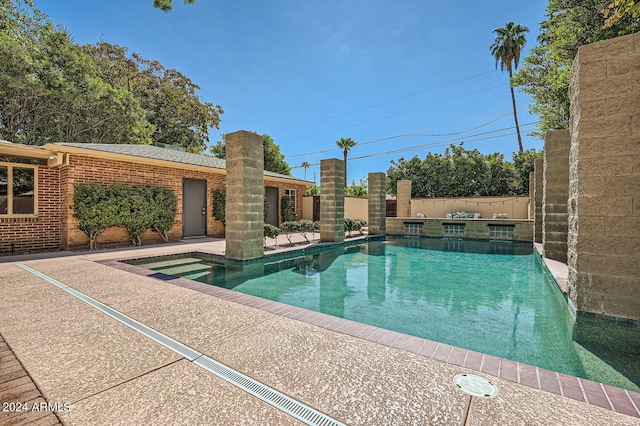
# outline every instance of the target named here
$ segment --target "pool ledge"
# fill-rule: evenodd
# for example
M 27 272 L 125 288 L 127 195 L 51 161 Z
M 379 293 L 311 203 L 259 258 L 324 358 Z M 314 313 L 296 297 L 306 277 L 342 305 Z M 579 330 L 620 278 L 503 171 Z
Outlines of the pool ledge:
M 480 372 L 533 388 L 634 417 L 640 418 L 640 393 L 568 375 L 522 363 L 388 330 L 277 302 L 182 278 L 167 276 L 164 280 L 178 286 L 196 291 L 225 300 L 261 310 L 340 333 L 471 370 Z M 139 275 L 158 278 L 155 272 L 147 269 L 113 260 L 104 260 L 97 263 Z
M 534 246 L 546 266 L 556 282 L 557 285 L 564 295 L 567 295 L 568 289 L 568 266 L 561 262 L 557 261 L 544 257 L 543 252 L 542 244 L 534 243 Z

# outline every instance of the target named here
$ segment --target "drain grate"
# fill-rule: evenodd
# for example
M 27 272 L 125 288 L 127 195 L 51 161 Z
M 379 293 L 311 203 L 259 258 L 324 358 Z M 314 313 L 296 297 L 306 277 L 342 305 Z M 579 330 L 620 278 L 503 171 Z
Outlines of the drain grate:
M 197 365 L 225 380 L 235 385 L 275 407 L 310 425 L 325 426 L 338 426 L 344 424 L 328 416 L 257 381 L 206 356 L 203 356 L 193 361 Z
M 182 356 L 191 361 L 202 355 L 202 354 L 187 346 L 155 330 L 96 300 L 37 270 L 23 264 L 17 264 L 22 268 L 47 281 L 70 294 L 118 321 Z
M 153 329 L 98 301 L 39 271 L 24 264 L 16 264 L 21 268 L 43 279 L 125 325 L 184 357 L 198 366 L 245 391 L 271 405 L 311 426 L 344 426 L 344 424 L 243 374 L 214 360 L 183 344 Z

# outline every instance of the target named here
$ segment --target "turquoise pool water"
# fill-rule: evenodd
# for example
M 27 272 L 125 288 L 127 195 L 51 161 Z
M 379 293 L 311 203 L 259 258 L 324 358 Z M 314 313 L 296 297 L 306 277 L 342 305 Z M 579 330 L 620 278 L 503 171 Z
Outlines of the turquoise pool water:
M 190 255 L 129 262 L 167 274 L 180 276 L 268 299 L 384 328 L 633 390 L 640 390 L 640 333 L 637 328 L 623 326 L 604 321 L 574 317 L 562 295 L 530 243 L 435 239 L 431 238 L 389 238 L 326 249 L 313 253 L 240 265 L 215 258 Z

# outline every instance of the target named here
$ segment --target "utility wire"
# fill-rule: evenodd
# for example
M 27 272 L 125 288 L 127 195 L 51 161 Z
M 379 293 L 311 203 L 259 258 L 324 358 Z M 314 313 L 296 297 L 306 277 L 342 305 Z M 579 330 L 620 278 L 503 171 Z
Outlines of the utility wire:
M 324 118 L 310 122 L 293 126 L 275 131 L 274 133 L 279 133 L 315 124 L 331 120 L 359 112 L 378 107 L 384 105 L 402 100 L 422 94 L 427 92 L 430 89 L 426 89 L 414 93 L 383 102 L 347 112 Z M 449 84 L 455 84 L 491 73 L 495 72 L 494 70 L 478 74 L 455 81 L 454 81 Z
M 493 134 L 515 129 L 515 126 L 475 134 L 464 137 L 453 138 L 445 140 L 433 142 L 426 144 L 412 146 L 395 150 L 387 151 L 349 158 L 349 161 L 401 153 L 406 152 L 447 145 L 458 142 L 474 142 L 499 138 L 501 138 L 514 135 L 514 133 L 510 133 L 494 135 Z M 414 134 L 402 134 L 376 140 L 371 142 L 377 142 L 412 136 L 424 136 L 420 134 L 412 133 Z M 537 124 L 539 122 L 533 122 L 531 123 L 521 124 L 520 127 L 525 127 Z M 309 166 L 315 166 L 320 163 L 313 163 Z M 302 167 L 300 166 L 293 166 L 292 169 Z M 486 135 L 493 135 L 491 136 L 484 136 Z
M 494 123 L 510 115 L 512 112 L 507 112 L 495 119 L 475 127 L 458 132 L 451 133 L 437 134 L 428 134 L 418 133 L 404 134 L 407 136 L 414 136 L 435 137 L 450 136 L 464 133 L 479 129 L 486 126 Z M 297 154 L 285 157 L 288 159 L 294 158 L 302 156 L 308 156 L 321 154 L 342 149 L 338 147 L 309 153 Z M 389 140 L 389 138 L 384 138 L 371 141 L 359 143 L 355 146 L 369 145 L 367 144 L 377 143 Z M 401 136 L 394 136 L 390 139 L 396 138 Z

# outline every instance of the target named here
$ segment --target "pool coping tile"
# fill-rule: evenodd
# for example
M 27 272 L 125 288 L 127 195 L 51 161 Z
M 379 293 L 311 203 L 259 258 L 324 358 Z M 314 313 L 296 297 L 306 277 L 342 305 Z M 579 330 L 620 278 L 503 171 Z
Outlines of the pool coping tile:
M 613 410 L 613 408 L 603 388 L 601 383 L 594 382 L 589 380 L 579 379 L 581 383 L 583 389 L 587 400 L 590 404 L 599 406 L 606 409 Z
M 545 369 L 539 368 L 537 370 L 538 372 L 540 387 L 544 391 L 560 395 L 562 395 L 557 373 L 553 371 Z
M 584 402 L 586 402 L 584 395 L 582 386 L 580 384 L 580 380 L 576 377 L 560 373 L 558 373 L 558 379 L 561 387 L 562 395 L 569 398 Z
M 607 395 L 609 400 L 613 406 L 614 411 L 633 416 L 638 417 L 640 414 L 632 401 L 630 396 L 625 389 L 618 388 L 610 385 L 603 384 L 603 387 Z
M 517 366 L 518 370 L 519 383 L 538 389 L 540 389 L 540 385 L 538 380 L 537 367 L 533 366 L 527 364 L 519 363 L 519 361 Z
M 392 331 L 273 301 L 240 293 L 230 290 L 181 278 L 162 281 L 185 288 L 281 316 L 393 348 L 483 373 L 547 392 L 634 417 L 640 418 L 640 393 L 595 382 L 521 363 L 514 361 Z M 149 270 L 135 266 L 121 263 L 122 259 L 110 259 L 95 262 L 143 276 L 152 276 Z

